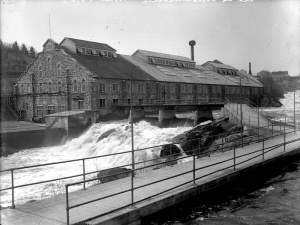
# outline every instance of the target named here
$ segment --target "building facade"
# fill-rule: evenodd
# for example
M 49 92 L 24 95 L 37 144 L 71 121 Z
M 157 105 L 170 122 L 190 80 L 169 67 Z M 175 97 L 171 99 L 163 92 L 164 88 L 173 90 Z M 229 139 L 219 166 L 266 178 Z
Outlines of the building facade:
M 16 84 L 17 109 L 25 112 L 27 121 L 37 117 L 41 118 L 47 115 L 59 112 L 72 111 L 82 111 L 89 112 L 93 118 L 93 122 L 97 122 L 101 116 L 111 113 L 118 113 L 118 105 L 130 105 L 131 101 L 136 105 L 193 102 L 207 101 L 214 98 L 221 99 L 242 96 L 250 99 L 262 94 L 262 85 L 252 76 L 242 73 L 233 67 L 224 64 L 219 61 L 207 62 L 201 66 L 187 57 L 171 55 L 143 50 L 138 50 L 131 56 L 117 54 L 115 49 L 106 44 L 80 40 L 71 38 L 64 38 L 60 45 L 49 38 L 43 46 L 43 50 L 29 66 Z

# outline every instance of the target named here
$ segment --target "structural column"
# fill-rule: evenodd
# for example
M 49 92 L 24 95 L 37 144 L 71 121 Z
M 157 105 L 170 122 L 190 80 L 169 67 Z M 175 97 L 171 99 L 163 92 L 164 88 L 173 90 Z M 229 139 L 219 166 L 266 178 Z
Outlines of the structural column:
M 212 120 L 213 118 L 212 111 L 210 110 L 196 110 L 195 113 L 194 121 L 194 125 L 196 125 L 202 122 L 203 121 L 208 120 Z
M 159 111 L 158 126 L 160 127 L 164 125 L 164 123 L 168 122 L 174 118 L 176 117 L 175 112 L 174 110 L 166 110 L 160 109 Z
M 135 121 L 139 119 L 144 117 L 145 113 L 145 111 L 143 110 L 138 109 L 134 109 L 132 113 L 133 117 L 133 121 Z M 130 123 L 131 119 L 131 112 L 129 115 L 128 121 L 129 120 Z

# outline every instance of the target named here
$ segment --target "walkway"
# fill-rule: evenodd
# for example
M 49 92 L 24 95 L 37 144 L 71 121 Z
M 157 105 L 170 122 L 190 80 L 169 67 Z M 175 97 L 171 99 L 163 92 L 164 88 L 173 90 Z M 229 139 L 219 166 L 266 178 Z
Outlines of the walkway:
M 1 210 L 2 225 L 35 225 L 39 224 L 48 225 L 58 225 L 66 224 L 66 205 L 65 194 L 23 205 L 16 206 L 16 209 L 9 209 Z M 87 224 L 98 224 L 105 221 L 109 224 L 120 224 L 125 218 L 127 213 L 133 212 L 135 216 L 145 216 L 159 209 L 161 205 L 156 205 L 156 208 L 145 208 L 148 206 L 163 201 L 165 205 L 171 205 L 168 197 L 184 192 L 194 190 L 195 187 L 192 182 L 167 192 L 135 205 L 136 208 L 126 208 L 88 222 Z M 128 192 L 70 210 L 70 225 L 79 222 L 113 210 L 131 202 L 131 192 Z M 119 180 L 90 187 L 86 190 L 77 191 L 69 194 L 70 206 L 86 201 L 91 200 L 116 193 L 126 189 L 130 189 L 131 181 L 130 177 Z M 135 187 L 193 170 L 193 161 L 188 162 L 136 175 L 134 179 L 134 185 Z M 261 162 L 263 161 L 261 156 L 237 166 L 236 171 L 233 170 L 233 160 L 209 167 L 196 171 L 196 178 L 216 171 L 228 167 L 229 168 L 200 179 L 196 181 L 197 187 L 208 182 L 234 173 L 239 170 Z M 192 181 L 194 173 L 190 173 L 135 190 L 134 195 L 134 200 L 137 201 L 186 182 Z M 196 168 L 202 167 L 233 158 L 233 150 L 214 154 L 209 157 L 200 158 L 196 160 Z M 252 152 L 262 148 L 262 143 L 256 143 L 251 145 L 236 149 L 236 156 Z M 265 160 L 284 154 L 283 146 L 265 155 Z M 284 137 L 282 136 L 264 142 L 265 147 L 283 143 Z M 294 150 L 300 150 L 300 141 L 296 141 L 286 146 L 286 152 L 291 152 Z M 287 141 L 299 138 L 300 132 L 286 134 Z M 236 164 L 261 153 L 261 151 L 253 154 L 236 159 Z M 109 220 L 121 215 L 118 220 Z M 180 201 L 178 196 L 177 201 Z

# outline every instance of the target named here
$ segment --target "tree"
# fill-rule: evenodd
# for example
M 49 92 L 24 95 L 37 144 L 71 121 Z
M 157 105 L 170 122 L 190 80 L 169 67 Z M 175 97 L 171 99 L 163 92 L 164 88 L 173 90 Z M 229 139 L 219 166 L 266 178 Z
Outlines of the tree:
M 35 58 L 37 55 L 36 50 L 32 47 L 30 47 L 29 55 L 33 58 Z
M 22 44 L 22 45 L 20 49 L 21 52 L 26 55 L 29 55 L 29 53 L 25 45 L 26 44 Z
M 265 90 L 265 94 L 266 93 L 278 98 L 283 98 L 284 96 L 284 92 L 281 86 L 276 83 L 273 79 L 271 73 L 272 72 L 266 71 L 262 71 L 259 80 L 264 86 Z
M 20 51 L 17 41 L 15 41 L 12 46 L 12 50 L 19 52 Z

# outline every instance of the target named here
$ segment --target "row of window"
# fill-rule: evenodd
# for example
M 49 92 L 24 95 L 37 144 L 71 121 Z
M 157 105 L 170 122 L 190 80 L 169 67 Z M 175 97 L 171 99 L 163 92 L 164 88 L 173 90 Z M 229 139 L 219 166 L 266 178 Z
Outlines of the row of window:
M 152 63 L 156 64 L 172 66 L 180 67 L 191 68 L 195 68 L 195 63 L 191 63 L 187 62 L 179 61 L 172 60 L 159 58 L 149 57 L 148 58 L 148 63 Z
M 62 112 L 66 111 L 66 106 L 64 105 L 57 105 L 59 106 L 51 105 L 37 105 L 37 116 L 39 117 L 43 117 L 45 115 L 52 114 L 58 112 Z
M 82 82 L 80 82 L 76 80 L 73 81 L 73 93 L 84 93 L 86 90 L 86 86 L 85 81 L 83 78 Z
M 116 58 L 116 53 L 111 51 L 95 49 L 88 48 L 82 47 L 77 47 L 76 50 L 77 54 L 84 54 L 88 55 L 101 56 L 111 58 Z
M 218 73 L 221 74 L 235 75 L 237 75 L 236 71 L 228 70 L 226 70 L 218 69 Z

